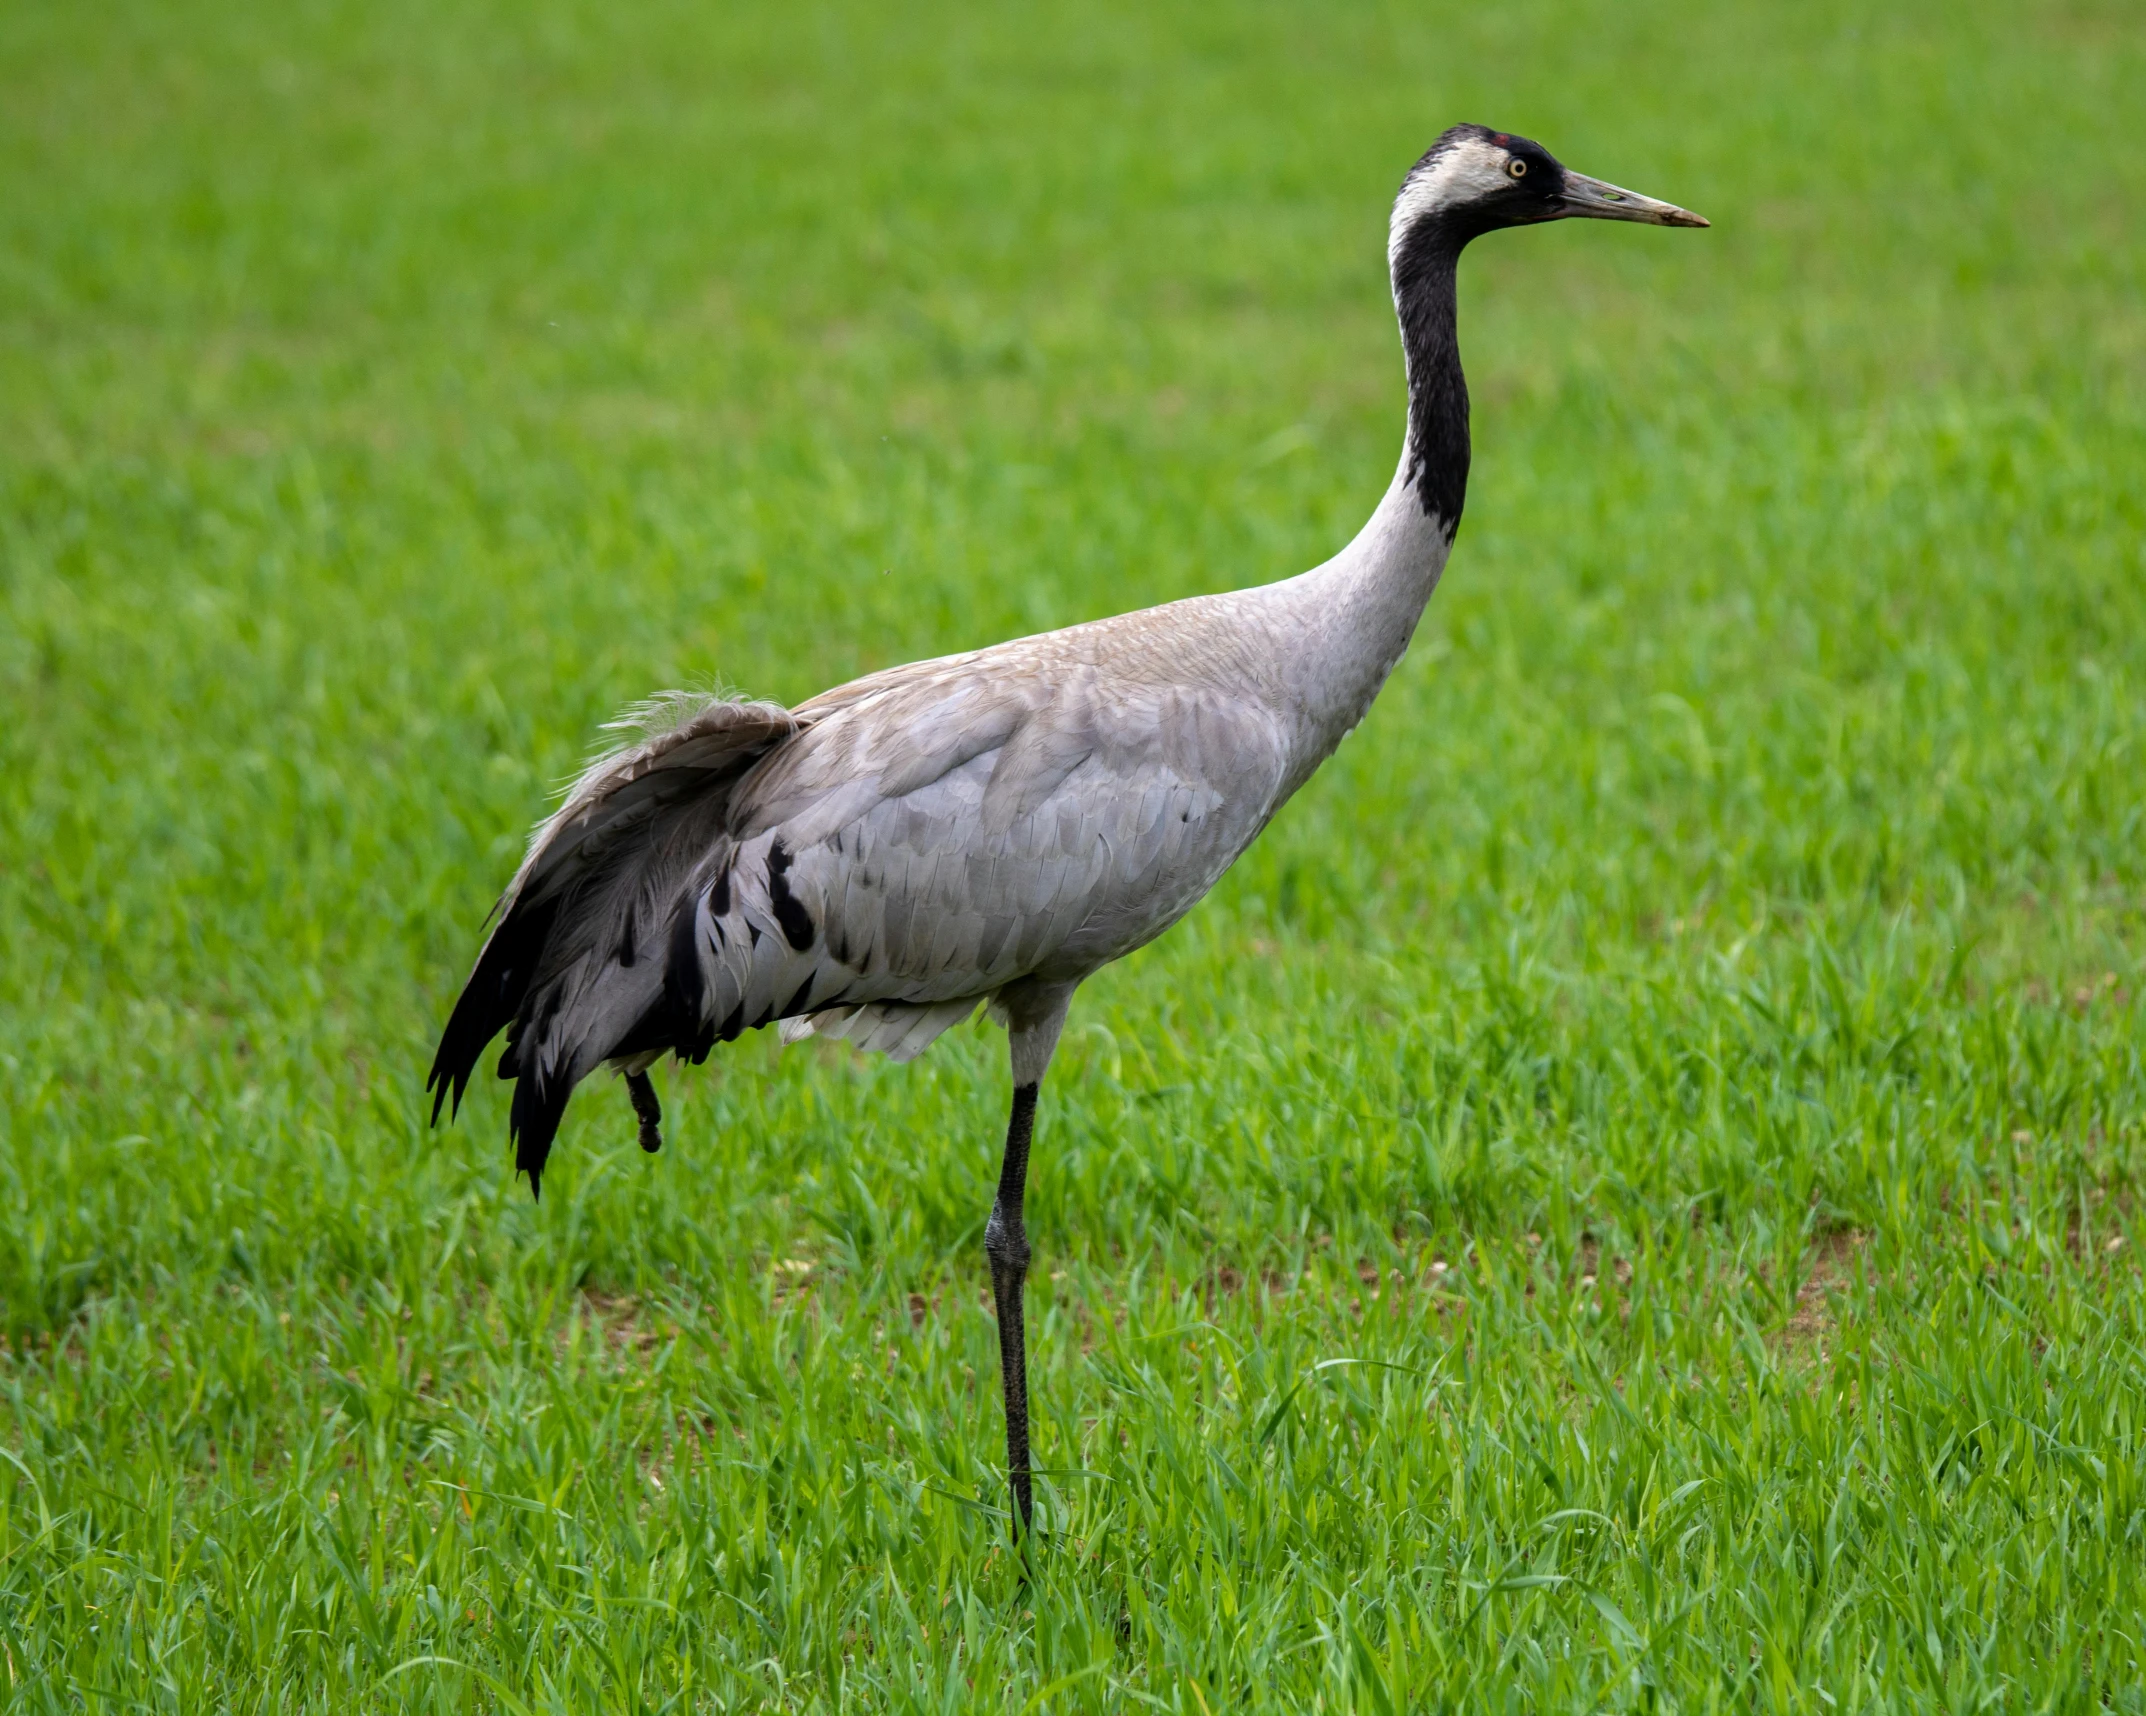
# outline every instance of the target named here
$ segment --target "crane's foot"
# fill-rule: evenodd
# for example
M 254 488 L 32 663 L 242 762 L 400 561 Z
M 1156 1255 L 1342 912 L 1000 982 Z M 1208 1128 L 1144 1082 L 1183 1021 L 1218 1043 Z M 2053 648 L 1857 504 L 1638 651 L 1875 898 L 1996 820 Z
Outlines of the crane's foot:
M 645 1072 L 627 1072 L 624 1076 L 629 1096 L 639 1123 L 638 1142 L 644 1152 L 654 1154 L 662 1148 L 660 1103 L 652 1084 Z

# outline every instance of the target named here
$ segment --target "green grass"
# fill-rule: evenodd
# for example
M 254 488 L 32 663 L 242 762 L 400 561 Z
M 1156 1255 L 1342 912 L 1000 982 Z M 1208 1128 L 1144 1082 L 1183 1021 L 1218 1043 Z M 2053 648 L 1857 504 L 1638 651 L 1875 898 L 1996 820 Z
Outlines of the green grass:
M 1665 5 L 910 7 L 56 5 L 0 10 L 0 1702 L 15 1710 L 325 1710 L 2146 1710 L 2146 549 L 2146 32 L 2123 2 Z M 790 700 L 871 666 L 1304 568 L 1346 538 L 1391 471 L 1402 401 L 1381 265 L 1384 204 L 1407 161 L 1456 117 L 1528 131 L 1579 167 L 1707 212 L 1708 234 L 1574 226 L 1488 240 L 1463 268 L 1478 457 L 1468 525 L 1417 646 L 1363 729 L 1186 926 L 1086 987 L 1046 1095 L 1032 1187 L 1032 1340 L 1046 1541 L 1026 1578 L 1004 1547 L 995 1343 L 979 1246 L 1006 1094 L 1002 1038 L 965 1029 L 910 1069 L 753 1040 L 664 1084 L 672 1144 L 645 1160 L 614 1085 L 583 1094 L 535 1207 L 511 1176 L 495 1086 L 442 1135 L 421 1125 L 421 1069 L 525 829 L 613 709 L 658 687 L 715 678 Z

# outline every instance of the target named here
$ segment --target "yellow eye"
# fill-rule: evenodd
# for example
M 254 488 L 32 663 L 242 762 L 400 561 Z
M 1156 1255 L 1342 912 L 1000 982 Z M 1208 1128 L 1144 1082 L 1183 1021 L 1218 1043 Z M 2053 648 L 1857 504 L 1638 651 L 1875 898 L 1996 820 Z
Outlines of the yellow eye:
M 1507 171 L 1512 178 L 1519 179 L 1526 175 L 1528 168 L 1526 160 L 1515 158 L 1508 163 Z

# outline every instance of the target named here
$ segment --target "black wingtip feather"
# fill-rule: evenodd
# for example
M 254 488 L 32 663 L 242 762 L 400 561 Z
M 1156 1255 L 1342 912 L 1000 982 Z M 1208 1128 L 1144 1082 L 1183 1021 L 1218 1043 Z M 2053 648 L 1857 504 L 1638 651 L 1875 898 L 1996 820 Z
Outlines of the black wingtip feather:
M 571 1093 L 571 1082 L 548 1075 L 540 1069 L 533 1069 L 517 1080 L 510 1108 L 509 1135 L 515 1147 L 515 1167 L 529 1175 L 533 1197 L 539 1194 L 541 1177 Z
M 443 1105 L 452 1119 L 457 1113 L 475 1066 L 492 1040 L 519 1015 L 560 905 L 555 898 L 534 904 L 518 903 L 510 909 L 484 948 L 445 1025 L 425 1086 L 434 1096 L 432 1123 L 437 1124 Z
M 767 859 L 768 892 L 772 908 L 786 939 L 794 950 L 803 951 L 811 946 L 816 936 L 816 926 L 806 907 L 789 889 L 787 873 L 793 861 L 792 856 L 779 838 L 771 842 Z

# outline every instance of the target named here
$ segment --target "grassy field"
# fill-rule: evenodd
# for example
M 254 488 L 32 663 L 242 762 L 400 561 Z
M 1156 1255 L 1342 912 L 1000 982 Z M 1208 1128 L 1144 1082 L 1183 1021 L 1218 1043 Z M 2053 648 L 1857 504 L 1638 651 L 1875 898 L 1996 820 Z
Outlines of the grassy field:
M 2125 0 L 2025 3 L 984 8 L 135 4 L 0 9 L 0 1704 L 26 1711 L 1356 1710 L 2146 1710 L 2146 157 L 2146 28 Z M 1046 1541 L 1027 1574 L 1005 1548 L 995 1342 L 980 1246 L 1006 1097 L 1002 1038 L 976 1026 L 908 1069 L 755 1039 L 664 1086 L 672 1144 L 644 1159 L 620 1090 L 590 1086 L 531 1205 L 489 1080 L 451 1132 L 422 1126 L 421 1070 L 525 829 L 619 705 L 713 678 L 788 700 L 873 666 L 1302 569 L 1345 540 L 1392 470 L 1402 399 L 1382 262 L 1384 206 L 1408 161 L 1457 117 L 1530 132 L 1577 167 L 1704 211 L 1708 234 L 1579 225 L 1486 240 L 1462 276 L 1478 446 L 1469 523 L 1415 650 L 1362 730 L 1185 926 L 1086 987 L 1041 1109 L 1030 1321 Z

